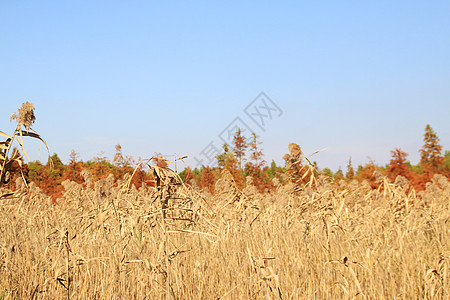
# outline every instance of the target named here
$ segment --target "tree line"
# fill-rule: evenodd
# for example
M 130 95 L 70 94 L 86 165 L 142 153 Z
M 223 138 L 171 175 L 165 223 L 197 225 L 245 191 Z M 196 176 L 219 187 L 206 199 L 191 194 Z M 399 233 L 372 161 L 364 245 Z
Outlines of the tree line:
M 372 188 L 378 188 L 380 183 L 377 179 L 377 174 L 381 174 L 394 181 L 399 175 L 405 177 L 416 191 L 424 190 L 427 182 L 430 182 L 434 174 L 441 174 L 450 179 L 450 151 L 443 152 L 443 148 L 436 133 L 430 125 L 426 125 L 423 139 L 424 143 L 420 151 L 420 162 L 416 165 L 412 165 L 407 159 L 408 154 L 398 147 L 391 151 L 391 159 L 388 164 L 381 166 L 376 165 L 373 161 L 354 167 L 350 157 L 345 172 L 340 169 L 334 172 L 327 168 L 320 169 L 315 162 L 310 162 L 303 154 L 300 146 L 294 143 L 288 144 L 289 152 L 283 158 L 285 166 L 278 166 L 273 160 L 269 165 L 264 159 L 263 148 L 258 136 L 252 132 L 250 137 L 245 137 L 241 129 L 237 129 L 231 145 L 226 144 L 222 145 L 222 153 L 216 156 L 217 166 L 204 166 L 197 168 L 186 167 L 179 175 L 187 185 L 194 186 L 210 193 L 214 193 L 215 184 L 225 170 L 230 173 L 238 188 L 242 189 L 251 183 L 260 192 L 270 192 L 275 190 L 279 184 L 283 184 L 289 181 L 305 185 L 312 177 L 316 178 L 321 175 L 328 180 L 334 182 L 355 180 L 361 182 L 366 180 Z M 83 175 L 84 170 L 88 171 L 93 182 L 112 176 L 115 182 L 123 178 L 125 174 L 134 174 L 131 182 L 137 189 L 143 185 L 152 186 L 154 182 L 151 174 L 147 173 L 144 167 L 138 164 L 135 158 L 122 154 L 122 147 L 119 143 L 115 148 L 115 154 L 112 160 L 101 154 L 85 162 L 79 159 L 79 153 L 72 149 L 67 165 L 63 163 L 56 153 L 49 157 L 47 163 L 32 161 L 25 164 L 22 157 L 18 158 L 8 165 L 9 179 L 2 185 L 14 191 L 15 186 L 14 181 L 17 177 L 22 177 L 28 182 L 33 182 L 55 200 L 62 196 L 64 189 L 61 184 L 64 180 L 69 180 L 86 185 Z M 159 167 L 168 168 L 168 162 L 160 153 L 156 153 L 151 162 Z M 12 155 L 18 155 L 19 151 L 15 149 Z

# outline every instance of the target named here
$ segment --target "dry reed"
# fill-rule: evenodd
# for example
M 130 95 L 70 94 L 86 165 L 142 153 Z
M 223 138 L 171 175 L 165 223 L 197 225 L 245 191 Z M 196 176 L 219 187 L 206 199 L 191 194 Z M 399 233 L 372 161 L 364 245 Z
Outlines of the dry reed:
M 69 181 L 65 182 L 65 195 L 56 206 L 33 185 L 21 187 L 11 195 L 0 199 L 0 299 L 30 298 L 35 299 L 342 299 L 354 298 L 361 299 L 448 299 L 450 295 L 449 182 L 439 176 L 420 197 L 400 185 L 384 181 L 383 188 L 376 192 L 356 183 L 345 186 L 334 185 L 316 177 L 316 186 L 293 191 L 282 184 L 276 193 L 262 195 L 253 190 L 239 191 L 225 174 L 214 196 L 186 188 L 170 171 L 154 168 L 163 183 L 156 187 L 129 188 L 128 178 L 114 184 L 111 177 L 86 187 Z

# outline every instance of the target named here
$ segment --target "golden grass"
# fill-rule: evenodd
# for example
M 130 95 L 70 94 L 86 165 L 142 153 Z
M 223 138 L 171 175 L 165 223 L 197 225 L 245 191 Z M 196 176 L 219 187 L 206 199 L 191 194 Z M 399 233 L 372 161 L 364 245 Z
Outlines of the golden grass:
M 244 191 L 220 189 L 213 197 L 178 184 L 164 190 L 146 187 L 140 189 L 128 188 L 127 178 L 114 185 L 111 178 L 102 180 L 87 188 L 72 182 L 65 182 L 66 195 L 56 206 L 32 184 L 0 200 L 0 299 L 268 299 L 450 299 L 450 238 L 449 185 L 447 179 L 437 176 L 438 184 L 431 184 L 421 196 L 406 192 L 401 186 L 385 181 L 383 190 L 372 191 L 359 183 L 332 185 L 318 178 L 316 188 L 294 189 L 281 185 L 276 193 L 262 195 L 247 187 Z M 163 220 L 161 197 L 166 197 L 166 212 Z

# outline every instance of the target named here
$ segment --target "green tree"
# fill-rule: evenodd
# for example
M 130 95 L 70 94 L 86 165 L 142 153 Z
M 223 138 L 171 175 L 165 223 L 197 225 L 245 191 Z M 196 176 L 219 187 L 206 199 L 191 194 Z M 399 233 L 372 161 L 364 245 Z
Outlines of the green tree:
M 57 180 L 61 178 L 65 169 L 65 166 L 59 157 L 55 152 L 49 159 L 46 166 L 48 170 L 49 175 L 54 179 Z
M 273 159 L 269 167 L 264 168 L 264 170 L 269 178 L 273 178 L 277 176 L 280 173 L 282 173 L 282 168 L 277 166 L 274 160 Z
M 44 165 L 39 161 L 32 161 L 27 164 L 28 168 L 28 171 L 27 178 L 29 182 L 34 182 L 39 186 L 42 179 L 42 174 L 44 167 Z
M 228 157 L 229 149 L 229 145 L 225 143 L 222 146 L 224 152 L 216 156 L 217 161 L 220 168 L 224 168 L 226 164 L 226 161 Z
M 350 157 L 347 165 L 347 169 L 346 176 L 345 174 L 346 179 L 351 180 L 353 179 L 355 174 L 354 169 L 352 165 L 351 157 Z
M 328 178 L 333 178 L 333 173 L 331 169 L 329 168 L 324 168 L 321 172 L 322 174 Z
M 88 161 L 87 164 L 89 165 L 92 176 L 94 181 L 101 179 L 106 178 L 109 174 L 114 173 L 114 165 L 111 164 L 106 156 L 104 156 L 104 152 L 100 152 L 97 157 L 94 157 L 93 161 Z
M 338 181 L 342 179 L 344 179 L 344 175 L 342 170 L 340 169 L 342 168 L 339 168 L 334 175 L 334 179 L 337 181 Z

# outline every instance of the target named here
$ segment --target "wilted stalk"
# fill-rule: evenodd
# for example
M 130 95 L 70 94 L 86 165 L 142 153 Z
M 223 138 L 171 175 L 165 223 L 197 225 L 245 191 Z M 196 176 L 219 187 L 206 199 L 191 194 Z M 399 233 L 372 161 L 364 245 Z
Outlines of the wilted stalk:
M 18 163 L 22 170 L 22 158 L 24 155 L 29 158 L 27 153 L 23 145 L 23 137 L 26 136 L 36 138 L 42 141 L 46 147 L 50 157 L 48 146 L 41 136 L 32 128 L 32 126 L 36 119 L 34 112 L 34 106 L 31 102 L 26 102 L 19 108 L 17 112 L 12 114 L 9 121 L 15 120 L 17 123 L 16 129 L 11 136 L 1 131 L 0 130 L 0 135 L 6 138 L 5 142 L 0 142 L 0 187 L 3 185 L 7 171 L 8 166 L 15 161 Z M 14 155 L 10 158 L 8 158 L 14 139 L 18 142 L 23 152 L 18 155 Z M 26 183 L 22 172 L 22 177 L 26 185 Z

